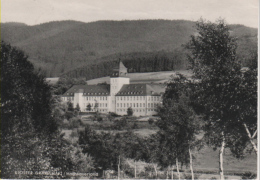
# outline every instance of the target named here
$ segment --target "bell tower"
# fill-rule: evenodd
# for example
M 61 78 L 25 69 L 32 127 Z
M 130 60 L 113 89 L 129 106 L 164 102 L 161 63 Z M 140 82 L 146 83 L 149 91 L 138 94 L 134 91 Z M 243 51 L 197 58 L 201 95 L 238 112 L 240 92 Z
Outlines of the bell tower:
M 128 76 L 127 69 L 121 61 L 119 61 L 119 63 L 118 67 L 114 68 L 112 73 L 110 77 L 110 87 L 111 103 L 110 110 L 111 112 L 115 112 L 116 108 L 116 100 L 115 95 L 117 94 L 124 84 L 129 84 L 130 82 L 130 78 Z

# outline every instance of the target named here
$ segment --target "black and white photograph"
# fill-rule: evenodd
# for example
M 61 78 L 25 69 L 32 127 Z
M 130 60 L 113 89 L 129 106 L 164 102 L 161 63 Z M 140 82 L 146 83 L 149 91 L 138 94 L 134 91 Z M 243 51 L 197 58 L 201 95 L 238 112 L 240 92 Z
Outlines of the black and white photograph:
M 0 179 L 165 179 L 172 180 L 221 179 L 259 179 L 258 139 L 258 52 L 259 0 L 1 0 L 1 69 L 0 122 L 1 126 L 0 137 Z

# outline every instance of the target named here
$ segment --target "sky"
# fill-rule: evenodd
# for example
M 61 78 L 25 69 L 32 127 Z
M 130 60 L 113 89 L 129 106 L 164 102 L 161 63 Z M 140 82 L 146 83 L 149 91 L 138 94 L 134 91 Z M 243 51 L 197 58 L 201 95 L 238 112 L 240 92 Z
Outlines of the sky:
M 161 19 L 174 20 L 179 19 L 195 21 L 202 17 L 204 19 L 214 21 L 219 18 L 224 18 L 228 24 L 242 24 L 251 27 L 258 28 L 258 20 L 259 0 L 1 0 L 1 22 L 21 22 L 30 25 L 34 25 L 52 21 L 69 20 L 73 20 L 85 22 L 91 22 L 101 20 L 128 20 L 151 19 Z

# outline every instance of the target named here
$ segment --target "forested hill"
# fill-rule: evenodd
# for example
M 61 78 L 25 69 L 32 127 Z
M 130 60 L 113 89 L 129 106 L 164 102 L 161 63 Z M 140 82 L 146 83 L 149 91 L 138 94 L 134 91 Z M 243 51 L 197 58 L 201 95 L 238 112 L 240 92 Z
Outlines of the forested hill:
M 126 61 L 127 65 L 132 60 L 140 62 L 143 60 L 154 59 L 161 57 L 167 57 L 169 61 L 174 60 L 169 64 L 176 69 L 185 67 L 187 63 L 181 46 L 189 40 L 190 35 L 195 34 L 194 22 L 181 20 L 138 20 L 134 21 L 101 21 L 86 23 L 74 21 L 63 21 L 46 23 L 34 26 L 30 26 L 20 23 L 1 23 L 1 39 L 25 51 L 29 56 L 30 61 L 34 63 L 36 67 L 40 67 L 46 71 L 46 75 L 50 77 L 63 75 L 78 76 L 85 76 L 87 73 L 82 71 L 89 69 L 90 65 L 99 64 L 103 67 L 102 62 L 108 62 L 117 60 L 120 58 Z M 246 27 L 242 25 L 231 25 L 230 27 L 233 35 L 238 37 L 238 55 L 242 61 L 246 61 L 252 49 L 256 49 L 257 45 L 257 29 Z M 134 67 L 130 66 L 129 68 L 134 70 L 138 71 L 138 67 Z M 156 64 L 149 62 L 152 67 Z M 150 67 L 143 71 L 148 71 Z

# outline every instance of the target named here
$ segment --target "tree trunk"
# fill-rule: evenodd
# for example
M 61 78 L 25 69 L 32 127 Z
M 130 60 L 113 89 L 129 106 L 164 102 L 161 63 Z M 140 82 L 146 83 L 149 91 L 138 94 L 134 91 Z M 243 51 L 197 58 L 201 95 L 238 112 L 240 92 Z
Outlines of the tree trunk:
M 222 131 L 223 136 L 222 143 L 221 147 L 219 151 L 219 165 L 220 179 L 223 180 L 224 180 L 224 176 L 223 165 L 223 154 L 225 146 L 225 141 L 224 134 Z
M 118 170 L 118 179 L 120 179 L 120 155 L 119 157 Z
M 171 175 L 171 179 L 173 180 L 173 168 L 172 166 Z
M 155 165 L 154 163 L 153 166 L 155 171 L 156 179 L 158 175 L 156 166 Z
M 136 178 L 136 160 L 135 162 L 135 180 Z
M 189 148 L 190 162 L 190 167 L 192 178 L 192 180 L 194 180 L 193 166 L 192 159 L 192 154 L 190 148 L 189 146 Z
M 179 180 L 180 180 L 180 175 L 178 162 L 178 158 L 176 158 L 176 167 L 178 175 Z
M 244 125 L 246 131 L 249 138 L 250 142 L 252 145 L 256 154 L 258 153 L 258 150 L 256 145 L 254 141 L 253 140 L 257 133 L 257 129 L 253 136 L 251 136 L 251 134 L 246 124 L 244 122 L 243 126 Z
M 167 169 L 166 179 L 168 179 L 168 171 Z

